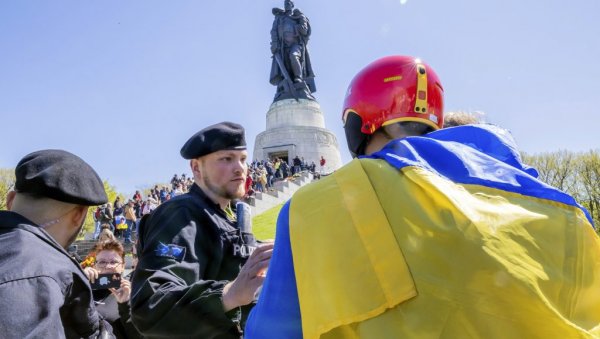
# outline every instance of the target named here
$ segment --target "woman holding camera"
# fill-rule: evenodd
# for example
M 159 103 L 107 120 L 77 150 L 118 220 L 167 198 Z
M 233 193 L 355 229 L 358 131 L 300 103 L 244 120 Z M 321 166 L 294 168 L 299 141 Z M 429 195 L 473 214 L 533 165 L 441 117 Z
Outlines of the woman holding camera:
M 125 279 L 122 275 L 125 269 L 125 256 L 124 249 L 120 242 L 116 240 L 109 240 L 98 242 L 92 251 L 95 255 L 95 260 L 93 265 L 84 269 L 84 272 L 92 285 L 94 299 L 98 312 L 112 325 L 114 334 L 118 338 L 141 338 L 141 336 L 132 323 L 130 319 L 130 307 L 129 303 L 131 288 L 131 284 L 129 280 Z

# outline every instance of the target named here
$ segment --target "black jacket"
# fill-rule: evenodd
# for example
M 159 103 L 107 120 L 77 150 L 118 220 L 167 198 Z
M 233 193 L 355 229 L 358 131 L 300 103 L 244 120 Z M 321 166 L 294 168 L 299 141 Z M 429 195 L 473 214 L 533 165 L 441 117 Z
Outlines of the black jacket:
M 113 338 L 111 326 L 100 317 L 95 308 L 89 283 L 81 268 L 49 234 L 29 220 L 14 212 L 0 211 L 0 337 L 5 338 L 94 338 L 104 335 Z
M 105 320 L 109 322 L 117 339 L 127 339 L 142 338 L 141 334 L 136 329 L 131 321 L 130 310 L 130 306 L 128 302 L 122 303 L 118 303 L 114 295 L 107 289 L 93 290 L 93 297 L 97 309 L 99 313 Z
M 222 302 L 222 290 L 227 283 L 236 278 L 241 267 L 247 258 L 247 253 L 241 253 L 239 245 L 242 241 L 238 230 L 218 205 L 212 202 L 197 185 L 193 185 L 189 193 L 178 196 L 161 205 L 150 215 L 142 220 L 139 229 L 139 238 L 138 249 L 139 261 L 132 278 L 132 316 L 133 322 L 143 335 L 150 338 L 239 338 L 251 305 L 224 312 Z

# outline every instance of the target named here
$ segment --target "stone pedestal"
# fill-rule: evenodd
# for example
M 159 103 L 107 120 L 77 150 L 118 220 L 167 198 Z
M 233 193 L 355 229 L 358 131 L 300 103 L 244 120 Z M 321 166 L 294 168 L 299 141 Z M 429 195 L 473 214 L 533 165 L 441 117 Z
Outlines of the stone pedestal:
M 293 98 L 274 102 L 267 113 L 266 130 L 256 137 L 253 156 L 254 160 L 264 160 L 276 157 L 287 158 L 288 164 L 292 165 L 292 160 L 296 155 L 304 160 L 308 164 L 314 161 L 317 171 L 321 170 L 325 173 L 329 173 L 342 166 L 338 143 L 334 134 L 325 128 L 324 119 L 318 102 L 304 99 L 297 101 Z M 321 155 L 327 160 L 323 170 L 319 164 Z

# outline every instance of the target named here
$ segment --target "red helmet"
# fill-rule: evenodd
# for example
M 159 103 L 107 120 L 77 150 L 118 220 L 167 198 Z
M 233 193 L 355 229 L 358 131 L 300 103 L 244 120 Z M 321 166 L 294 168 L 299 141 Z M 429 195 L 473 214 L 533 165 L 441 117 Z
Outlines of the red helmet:
M 389 56 L 374 61 L 359 72 L 353 79 L 347 91 L 343 111 L 343 121 L 348 144 L 351 154 L 355 156 L 363 154 L 368 137 L 381 127 L 392 123 L 406 121 L 418 122 L 428 125 L 434 130 L 440 129 L 443 125 L 443 89 L 439 79 L 431 67 L 418 59 L 406 56 Z

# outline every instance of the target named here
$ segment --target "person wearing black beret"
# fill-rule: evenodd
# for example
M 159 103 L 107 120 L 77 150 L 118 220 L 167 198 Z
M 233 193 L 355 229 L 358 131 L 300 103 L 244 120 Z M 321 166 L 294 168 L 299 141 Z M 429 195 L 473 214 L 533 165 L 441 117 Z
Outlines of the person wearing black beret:
M 139 259 L 132 281 L 132 321 L 144 336 L 155 338 L 190 337 L 197 338 L 241 338 L 246 318 L 255 302 L 258 289 L 262 286 L 264 275 L 272 253 L 272 242 L 253 247 L 244 241 L 248 235 L 236 228 L 235 219 L 229 205 L 232 200 L 241 198 L 245 193 L 247 151 L 243 126 L 229 122 L 223 122 L 205 128 L 190 137 L 179 152 L 183 158 L 189 160 L 195 183 L 188 193 L 176 197 L 159 206 L 153 213 L 142 219 L 139 226 L 138 251 Z
M 111 326 L 101 318 L 95 308 L 87 278 L 77 262 L 69 256 L 66 249 L 76 238 L 84 223 L 89 207 L 106 203 L 107 198 L 102 181 L 92 167 L 75 155 L 62 150 L 42 150 L 26 155 L 15 167 L 15 189 L 7 194 L 7 211 L 0 211 L 0 266 L 2 270 L 0 277 L 0 337 L 5 338 L 43 337 L 48 338 L 80 338 L 113 337 Z

